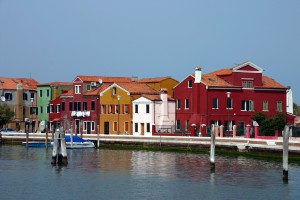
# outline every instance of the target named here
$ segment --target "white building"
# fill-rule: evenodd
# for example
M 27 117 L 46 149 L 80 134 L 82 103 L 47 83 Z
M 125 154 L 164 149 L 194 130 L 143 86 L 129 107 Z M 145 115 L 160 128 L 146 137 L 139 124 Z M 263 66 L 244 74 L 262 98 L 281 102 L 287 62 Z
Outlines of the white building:
M 167 132 L 172 133 L 175 128 L 175 100 L 169 97 L 166 92 L 163 92 L 159 95 L 145 95 L 133 101 L 133 112 L 132 125 L 133 135 L 137 136 L 139 135 L 152 136 L 152 126 L 156 124 L 156 132 Z

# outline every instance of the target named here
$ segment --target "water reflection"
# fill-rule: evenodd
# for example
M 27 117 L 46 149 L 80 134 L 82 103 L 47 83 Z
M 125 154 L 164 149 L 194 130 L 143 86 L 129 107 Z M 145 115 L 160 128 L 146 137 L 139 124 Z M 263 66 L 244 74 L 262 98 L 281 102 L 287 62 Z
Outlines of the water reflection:
M 14 199 L 20 199 L 25 193 L 29 196 L 37 191 L 47 191 L 53 198 L 83 198 L 86 191 L 93 199 L 103 195 L 108 199 L 193 199 L 201 197 L 201 199 L 269 199 L 299 199 L 300 165 L 290 165 L 290 179 L 287 185 L 282 182 L 282 167 L 280 162 L 274 162 L 250 159 L 242 157 L 233 158 L 221 156 L 216 157 L 215 173 L 210 171 L 209 155 L 203 154 L 198 154 L 163 152 L 89 149 L 75 150 L 68 150 L 68 166 L 51 166 L 51 150 L 26 148 L 22 146 L 9 146 L 1 145 L 0 150 L 0 179 L 5 181 L 0 182 L 0 193 L 13 194 Z M 68 194 L 64 196 L 66 187 L 72 188 Z M 43 195 L 39 193 L 40 197 L 44 199 Z M 29 184 L 19 184 L 25 182 Z M 52 188 L 48 190 L 44 188 Z

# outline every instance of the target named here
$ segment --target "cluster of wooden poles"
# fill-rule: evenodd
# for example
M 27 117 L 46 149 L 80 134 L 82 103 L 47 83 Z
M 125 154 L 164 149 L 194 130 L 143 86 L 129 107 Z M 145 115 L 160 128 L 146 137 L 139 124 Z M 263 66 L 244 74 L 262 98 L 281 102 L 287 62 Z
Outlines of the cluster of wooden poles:
M 284 129 L 282 134 L 283 136 L 283 180 L 286 181 L 288 180 L 288 152 L 289 136 L 292 135 L 292 126 L 290 125 L 286 125 Z M 211 130 L 211 136 L 210 155 L 210 162 L 211 172 L 215 172 L 215 129 L 214 125 L 212 125 Z

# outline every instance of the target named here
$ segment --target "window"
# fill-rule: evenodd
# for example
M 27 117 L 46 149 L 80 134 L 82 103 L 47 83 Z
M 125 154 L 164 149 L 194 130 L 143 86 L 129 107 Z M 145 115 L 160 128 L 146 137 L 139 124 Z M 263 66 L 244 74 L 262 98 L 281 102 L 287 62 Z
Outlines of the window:
M 83 110 L 86 111 L 87 109 L 87 102 L 83 102 Z
M 34 99 L 35 95 L 34 93 L 33 93 L 30 94 L 31 97 L 29 97 Z
M 93 120 L 91 123 L 91 131 L 95 131 L 95 122 Z
M 176 109 L 178 109 L 178 111 L 181 107 L 180 103 L 180 99 L 177 99 L 176 102 Z
M 232 128 L 234 124 L 234 121 L 231 120 L 227 121 L 226 119 L 225 123 L 225 127 L 224 127 L 226 131 L 232 131 Z
M 186 120 L 185 126 L 185 130 L 188 131 L 188 128 L 189 120 Z
M 119 112 L 120 108 L 119 110 L 120 105 L 118 103 L 115 107 L 115 113 L 119 114 Z
M 86 85 L 86 89 L 87 91 L 91 90 L 91 85 L 89 84 Z
M 5 97 L 6 101 L 12 101 L 12 93 L 5 93 Z
M 69 111 L 73 111 L 73 102 L 69 102 Z
M 180 130 L 180 120 L 176 120 L 176 130 Z
M 282 101 L 277 101 L 277 112 L 282 112 Z
M 92 101 L 91 104 L 91 110 L 94 111 L 95 111 L 95 101 Z
M 43 106 L 41 106 L 40 108 L 40 112 L 42 115 L 43 111 Z
M 61 109 L 63 111 L 65 111 L 65 102 L 62 102 Z
M 189 99 L 185 99 L 185 109 L 189 109 Z
M 192 80 L 188 80 L 188 88 L 192 88 Z
M 56 112 L 59 113 L 60 113 L 60 104 L 57 104 L 56 107 Z
M 51 96 L 50 95 L 50 91 L 51 90 L 47 89 L 47 97 Z
M 40 90 L 39 93 L 39 97 L 42 97 L 43 96 L 42 93 L 44 91 Z
M 264 100 L 263 103 L 263 111 L 268 111 L 268 101 Z
M 135 132 L 138 132 L 138 123 L 135 123 Z
M 232 99 L 231 98 L 227 98 L 227 109 L 232 109 L 233 108 L 232 105 Z
M 50 113 L 50 106 L 47 106 L 47 113 Z
M 54 109 L 54 108 L 53 104 L 50 104 L 50 108 L 49 112 L 52 113 L 53 113 Z
M 150 113 L 150 108 L 149 104 L 146 104 L 146 113 Z
M 23 100 L 27 100 L 26 101 L 28 100 L 28 96 L 27 93 L 23 93 Z
M 146 132 L 148 132 L 149 134 L 150 130 L 150 123 L 147 123 L 146 126 Z
M 128 132 L 129 130 L 129 122 L 125 122 L 125 132 Z
M 75 85 L 75 94 L 80 94 L 81 92 L 81 85 Z
M 242 101 L 241 110 L 244 111 L 254 111 L 254 102 L 251 100 L 244 100 Z
M 253 81 L 242 81 L 242 87 L 245 88 L 253 88 Z
M 77 111 L 81 111 L 81 102 L 74 102 L 74 110 Z
M 106 105 L 102 104 L 101 107 L 101 114 L 105 114 L 106 112 Z
M 112 95 L 116 95 L 117 91 L 116 92 L 116 87 L 113 87 L 112 90 Z
M 126 104 L 124 106 L 124 112 L 125 114 L 129 114 L 129 106 L 130 105 Z
M 113 129 L 114 131 L 118 131 L 118 123 L 117 122 L 113 122 Z
M 109 105 L 109 109 L 108 113 L 111 114 L 112 112 L 112 105 Z
M 135 113 L 138 113 L 138 104 L 135 104 Z
M 212 108 L 214 109 L 218 109 L 218 98 L 213 98 L 213 104 Z

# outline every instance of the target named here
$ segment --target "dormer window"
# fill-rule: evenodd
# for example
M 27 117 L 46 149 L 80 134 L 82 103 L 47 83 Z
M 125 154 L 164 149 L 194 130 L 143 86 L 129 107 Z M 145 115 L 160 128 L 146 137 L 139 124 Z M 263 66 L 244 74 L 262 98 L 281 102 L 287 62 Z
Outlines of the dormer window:
M 116 89 L 117 91 L 116 87 L 113 87 L 112 90 L 112 95 L 116 95 Z
M 253 88 L 253 81 L 243 81 L 242 83 L 242 87 L 245 88 Z
M 81 92 L 81 85 L 75 85 L 75 94 L 80 94 Z

